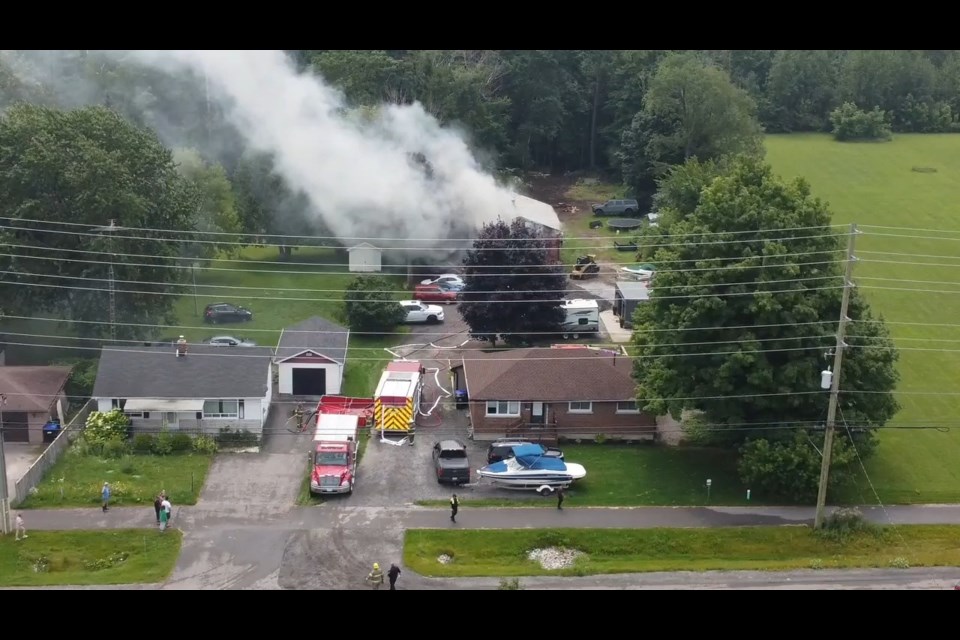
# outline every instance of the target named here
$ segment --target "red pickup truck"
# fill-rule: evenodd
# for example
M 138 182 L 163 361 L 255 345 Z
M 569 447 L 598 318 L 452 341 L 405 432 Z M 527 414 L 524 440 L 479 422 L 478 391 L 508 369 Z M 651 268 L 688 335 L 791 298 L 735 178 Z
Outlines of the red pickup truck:
M 414 293 L 414 299 L 425 302 L 437 302 L 441 303 L 452 304 L 457 301 L 457 292 L 445 290 L 437 285 L 422 285 L 416 285 Z

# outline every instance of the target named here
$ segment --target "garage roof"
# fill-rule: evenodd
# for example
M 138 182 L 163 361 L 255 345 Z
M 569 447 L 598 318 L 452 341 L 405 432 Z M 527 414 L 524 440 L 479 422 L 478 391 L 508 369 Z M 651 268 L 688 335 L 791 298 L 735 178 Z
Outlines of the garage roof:
M 320 317 L 313 317 L 284 329 L 277 346 L 276 360 L 280 362 L 308 351 L 319 354 L 341 364 L 345 363 L 350 331 L 347 328 Z
M 2 410 L 13 412 L 47 412 L 68 380 L 71 367 L 41 366 L 0 366 L 0 392 L 6 395 L 6 402 Z

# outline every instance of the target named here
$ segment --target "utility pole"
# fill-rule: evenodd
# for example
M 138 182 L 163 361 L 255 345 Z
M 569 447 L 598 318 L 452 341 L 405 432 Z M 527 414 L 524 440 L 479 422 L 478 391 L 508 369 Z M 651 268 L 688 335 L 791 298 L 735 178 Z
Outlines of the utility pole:
M 109 296 L 109 318 L 111 341 L 116 343 L 116 302 L 114 261 L 116 256 L 113 252 L 113 233 L 120 229 L 116 225 L 116 221 L 111 219 L 108 226 L 98 227 L 95 229 L 109 234 L 109 251 L 111 256 L 108 273 L 109 282 L 108 286 Z
M 10 532 L 8 487 L 5 461 L 4 438 L 5 428 L 3 420 L 3 407 L 6 403 L 6 394 L 0 394 L 0 529 L 4 536 Z
M 819 529 L 823 526 L 825 505 L 835 428 L 835 424 L 839 395 L 840 377 L 844 350 L 847 345 L 844 341 L 848 316 L 850 292 L 853 287 L 852 277 L 853 265 L 856 259 L 854 255 L 855 239 L 858 232 L 856 224 L 850 224 L 841 307 L 835 346 L 832 373 L 829 369 L 823 373 L 822 384 L 829 380 L 830 395 L 826 426 L 825 439 L 822 454 L 822 461 L 817 500 L 814 528 Z

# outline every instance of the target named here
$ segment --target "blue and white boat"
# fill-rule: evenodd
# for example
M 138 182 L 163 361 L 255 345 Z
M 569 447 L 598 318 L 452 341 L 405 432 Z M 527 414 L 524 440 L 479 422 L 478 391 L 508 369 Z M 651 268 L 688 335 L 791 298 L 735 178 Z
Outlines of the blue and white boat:
M 565 461 L 555 457 L 546 456 L 543 448 L 536 444 L 526 444 L 513 447 L 514 456 L 478 469 L 479 477 L 488 479 L 493 483 L 505 488 L 524 489 L 531 489 L 547 494 L 560 487 L 566 488 L 574 481 L 585 477 L 586 471 L 582 465 Z

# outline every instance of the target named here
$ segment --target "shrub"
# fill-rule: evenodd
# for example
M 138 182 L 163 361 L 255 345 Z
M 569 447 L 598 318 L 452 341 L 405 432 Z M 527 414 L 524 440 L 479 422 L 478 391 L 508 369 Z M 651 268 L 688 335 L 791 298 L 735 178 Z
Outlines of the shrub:
M 110 440 L 99 445 L 101 449 L 100 454 L 102 457 L 112 459 L 119 459 L 131 453 L 131 447 L 129 442 L 125 440 Z
M 194 451 L 203 454 L 213 454 L 217 452 L 219 447 L 215 439 L 205 435 L 195 437 L 192 443 Z
M 141 433 L 135 435 L 133 441 L 133 452 L 140 454 L 149 454 L 153 452 L 156 438 L 151 434 Z
M 344 298 L 344 311 L 349 327 L 355 331 L 388 332 L 405 319 L 406 313 L 391 292 L 393 288 L 388 280 L 378 276 L 359 276 L 346 287 Z
M 865 520 L 861 511 L 855 508 L 840 508 L 831 513 L 824 521 L 823 528 L 819 533 L 825 537 L 836 542 L 845 542 L 852 536 L 856 534 L 874 530 L 873 525 Z
M 228 427 L 221 428 L 217 437 L 217 442 L 220 447 L 229 448 L 244 448 L 258 446 L 259 442 L 259 437 L 255 434 L 245 429 L 235 431 Z
M 99 444 L 115 440 L 124 440 L 128 435 L 130 421 L 124 413 L 117 408 L 109 412 L 94 411 L 90 413 L 86 421 L 83 436 L 86 441 L 91 444 Z
M 158 435 L 154 444 L 153 453 L 156 455 L 165 456 L 171 454 L 173 450 L 173 435 L 166 431 L 160 431 L 162 432 Z
M 174 453 L 182 453 L 190 451 L 193 446 L 193 440 L 190 435 L 183 433 L 174 433 L 171 437 L 171 448 Z
M 498 590 L 524 590 L 518 578 L 513 578 L 509 579 L 505 578 L 501 578 L 499 583 Z
M 876 107 L 870 112 L 859 109 L 855 104 L 848 102 L 835 109 L 830 115 L 830 120 L 833 126 L 833 134 L 835 139 L 839 141 L 870 140 L 889 140 L 892 135 L 885 113 Z

